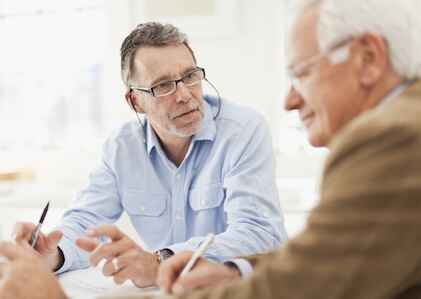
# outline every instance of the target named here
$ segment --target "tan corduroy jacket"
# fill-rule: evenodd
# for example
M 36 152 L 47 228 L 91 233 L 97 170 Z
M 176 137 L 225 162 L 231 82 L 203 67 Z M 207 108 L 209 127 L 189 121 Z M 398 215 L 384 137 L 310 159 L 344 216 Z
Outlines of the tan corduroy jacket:
M 330 146 L 331 153 L 326 162 L 320 192 L 320 204 L 313 209 L 303 232 L 291 240 L 282 248 L 272 253 L 248 258 L 254 266 L 254 272 L 250 277 L 232 285 L 193 292 L 182 299 L 362 299 L 421 299 L 421 83 L 417 82 L 400 95 L 359 116 L 337 135 Z

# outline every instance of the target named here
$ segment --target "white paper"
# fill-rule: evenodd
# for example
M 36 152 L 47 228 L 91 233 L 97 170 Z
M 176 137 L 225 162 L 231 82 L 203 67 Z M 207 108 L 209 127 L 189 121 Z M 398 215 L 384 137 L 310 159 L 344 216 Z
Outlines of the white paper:
M 121 285 L 116 285 L 112 278 L 113 277 L 105 277 L 102 273 L 99 267 L 95 268 L 91 268 L 64 273 L 59 276 L 59 280 L 65 292 L 70 299 L 94 299 L 98 296 L 111 295 L 122 295 L 145 294 L 156 295 L 160 294 L 159 289 L 154 287 L 148 288 L 138 288 L 129 281 Z

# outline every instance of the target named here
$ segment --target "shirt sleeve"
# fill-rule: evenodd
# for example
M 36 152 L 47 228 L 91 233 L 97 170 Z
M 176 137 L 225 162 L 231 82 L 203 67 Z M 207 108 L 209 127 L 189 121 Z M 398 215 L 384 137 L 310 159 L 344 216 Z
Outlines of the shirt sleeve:
M 102 224 L 115 222 L 120 216 L 123 210 L 117 189 L 116 179 L 113 171 L 109 165 L 110 157 L 108 150 L 107 143 L 104 145 L 102 158 L 99 165 L 91 174 L 89 178 L 88 186 L 77 195 L 70 209 L 64 214 L 60 223 L 57 228 L 63 232 L 63 237 L 59 244 L 64 256 L 64 263 L 61 268 L 56 271 L 56 275 L 67 271 L 88 267 L 88 254 L 82 250 L 78 249 L 75 244 L 75 240 L 80 237 L 85 235 L 86 230 L 95 226 Z
M 277 247 L 283 242 L 287 240 L 287 236 L 275 181 L 274 157 L 269 129 L 261 116 L 248 123 L 247 128 L 242 128 L 229 146 L 229 153 L 224 166 L 224 172 L 223 185 L 225 192 L 224 210 L 227 221 L 227 227 L 224 232 L 216 235 L 213 243 L 203 256 L 208 259 L 219 262 L 240 256 L 245 256 L 268 251 Z M 195 250 L 204 241 L 205 237 L 194 237 L 186 242 L 174 244 L 168 247 L 176 253 L 185 250 Z

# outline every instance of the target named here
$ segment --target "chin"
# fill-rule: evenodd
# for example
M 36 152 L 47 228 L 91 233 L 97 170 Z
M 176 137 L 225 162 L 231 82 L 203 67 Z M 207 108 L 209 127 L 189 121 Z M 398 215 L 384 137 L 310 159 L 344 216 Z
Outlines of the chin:
M 201 123 L 197 124 L 192 124 L 188 126 L 181 128 L 174 128 L 170 131 L 176 136 L 184 138 L 193 136 L 194 135 L 199 131 L 201 127 Z
M 308 140 L 310 144 L 314 147 L 326 147 L 327 145 L 327 143 L 324 137 L 317 134 L 313 134 L 309 133 L 309 135 Z

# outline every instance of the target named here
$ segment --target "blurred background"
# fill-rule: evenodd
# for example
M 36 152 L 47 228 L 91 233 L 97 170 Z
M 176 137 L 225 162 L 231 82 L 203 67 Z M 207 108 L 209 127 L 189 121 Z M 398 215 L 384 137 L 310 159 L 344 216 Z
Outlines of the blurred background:
M 100 146 L 108 134 L 125 122 L 134 118 L 124 99 L 124 89 L 120 78 L 119 49 L 123 38 L 139 23 L 151 20 L 173 23 L 187 33 L 200 65 L 206 69 L 207 76 L 217 87 L 222 97 L 254 108 L 264 115 L 271 128 L 277 161 L 277 174 L 281 203 L 285 212 L 287 229 L 292 236 L 303 228 L 308 211 L 317 200 L 317 186 L 326 150 L 310 148 L 306 140 L 306 135 L 295 114 L 284 112 L 282 108 L 287 86 L 285 71 L 285 32 L 291 12 L 287 1 L 271 0 L 81 0 L 0 0 L 0 233 L 7 237 L 15 220 L 36 221 L 43 205 L 50 199 L 53 209 L 48 223 L 51 227 L 72 200 L 77 191 L 85 185 L 90 171 L 99 159 Z

